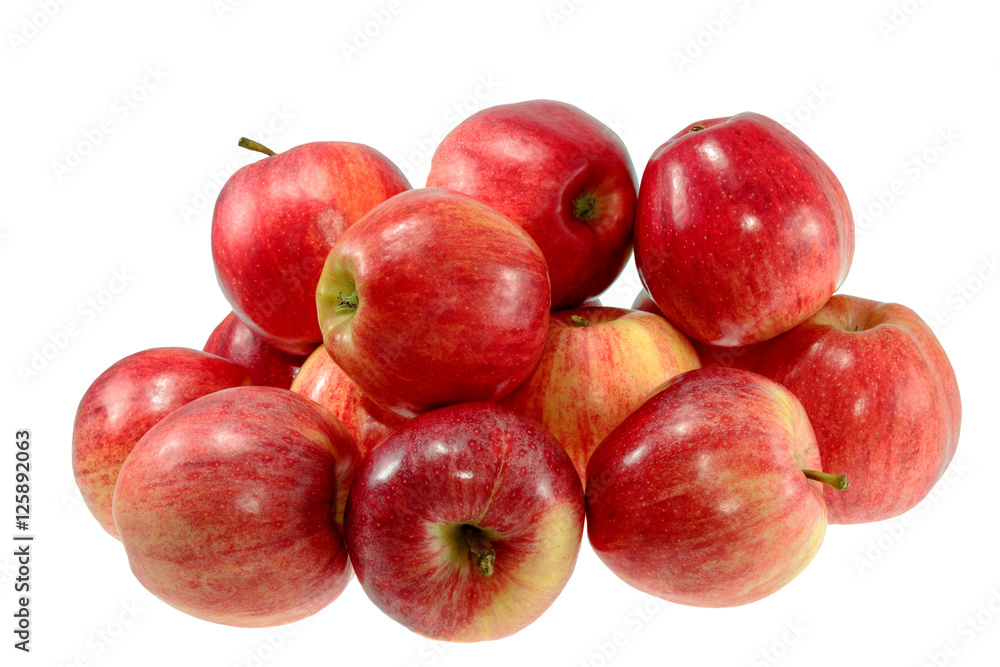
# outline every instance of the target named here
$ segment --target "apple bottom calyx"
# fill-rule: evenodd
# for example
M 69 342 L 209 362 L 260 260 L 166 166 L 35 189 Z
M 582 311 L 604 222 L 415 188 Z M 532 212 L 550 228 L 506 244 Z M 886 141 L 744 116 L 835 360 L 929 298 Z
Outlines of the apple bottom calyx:
M 484 576 L 491 577 L 493 573 L 496 555 L 495 551 L 490 544 L 486 535 L 482 530 L 469 524 L 463 524 L 459 530 L 460 539 L 462 539 L 466 542 L 468 549 L 477 559 L 477 566 Z
M 348 311 L 352 312 L 356 310 L 359 303 L 359 299 L 356 290 L 346 297 L 343 292 L 338 292 L 337 298 L 338 302 L 335 312 L 343 312 Z
M 821 482 L 839 491 L 844 491 L 849 487 L 849 483 L 845 475 L 839 475 L 810 470 L 803 470 L 804 475 L 809 479 Z
M 575 200 L 574 205 L 574 215 L 579 219 L 585 221 L 590 220 L 597 215 L 597 200 L 596 196 L 590 193 L 586 193 Z

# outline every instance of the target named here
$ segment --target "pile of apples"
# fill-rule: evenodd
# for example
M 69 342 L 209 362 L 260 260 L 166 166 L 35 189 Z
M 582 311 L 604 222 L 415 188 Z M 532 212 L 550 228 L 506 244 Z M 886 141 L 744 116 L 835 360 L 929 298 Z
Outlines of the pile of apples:
M 829 523 L 858 523 L 891 518 L 915 506 L 940 478 L 956 451 L 961 409 L 955 373 L 934 334 L 911 309 L 834 293 L 848 274 L 854 248 L 853 220 L 843 187 L 827 165 L 792 132 L 753 112 L 691 124 L 664 143 L 648 162 L 640 187 L 625 145 L 608 127 L 572 105 L 534 101 L 487 108 L 456 127 L 435 151 L 426 188 L 413 190 L 398 168 L 370 146 L 337 142 L 309 143 L 278 154 L 248 139 L 240 144 L 269 156 L 234 173 L 217 198 L 211 249 L 219 282 L 234 311 L 212 333 L 203 351 L 163 347 L 133 354 L 113 365 L 91 385 L 78 408 L 73 433 L 73 471 L 85 501 L 105 530 L 123 542 L 134 575 L 152 593 L 182 612 L 218 623 L 250 627 L 286 624 L 315 613 L 337 598 L 355 572 L 367 596 L 392 619 L 427 637 L 464 642 L 505 637 L 528 625 L 549 607 L 573 573 L 586 522 L 590 544 L 607 566 L 630 585 L 671 602 L 708 607 L 738 606 L 763 598 L 790 582 L 815 556 Z M 603 307 L 598 299 L 628 263 L 633 246 L 644 290 L 631 309 Z

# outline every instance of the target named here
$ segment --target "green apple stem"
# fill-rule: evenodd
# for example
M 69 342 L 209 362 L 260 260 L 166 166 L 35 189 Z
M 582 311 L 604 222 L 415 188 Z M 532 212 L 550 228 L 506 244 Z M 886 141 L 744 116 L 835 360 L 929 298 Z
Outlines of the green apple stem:
M 570 319 L 576 327 L 586 327 L 590 326 L 590 322 L 587 318 L 580 316 L 576 315 L 572 315 Z
M 574 210 L 576 217 L 582 220 L 587 221 L 593 218 L 597 212 L 597 198 L 592 194 L 588 193 L 580 197 L 575 201 Z
M 477 566 L 484 576 L 489 577 L 493 574 L 496 557 L 495 551 L 489 543 L 480 529 L 470 525 L 463 525 L 461 531 L 463 537 L 468 545 L 470 552 L 477 557 Z
M 255 141 L 242 136 L 238 143 L 240 147 L 259 152 L 269 156 L 273 156 L 277 154 L 267 147 Z
M 335 312 L 355 311 L 357 308 L 359 303 L 359 299 L 356 291 L 345 297 L 342 292 L 338 293 L 338 305 L 335 310 Z
M 849 485 L 848 479 L 844 475 L 825 473 L 820 471 L 808 470 L 803 470 L 804 475 L 809 479 L 821 482 L 839 491 L 843 491 L 847 489 Z

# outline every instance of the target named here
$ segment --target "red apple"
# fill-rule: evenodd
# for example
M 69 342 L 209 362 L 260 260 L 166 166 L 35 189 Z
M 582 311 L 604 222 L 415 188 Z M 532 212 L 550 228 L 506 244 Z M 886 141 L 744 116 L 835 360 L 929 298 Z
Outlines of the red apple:
M 236 362 L 249 371 L 254 385 L 289 388 L 299 369 L 305 361 L 305 357 L 290 355 L 270 345 L 239 320 L 235 313 L 231 312 L 212 332 L 204 347 L 204 351 Z
M 820 472 L 820 459 L 813 433 L 803 407 L 789 391 L 762 376 L 736 369 L 713 368 L 690 371 L 671 379 L 619 425 L 594 452 L 587 469 L 587 523 L 589 540 L 600 558 L 623 580 L 642 591 L 673 602 L 704 607 L 722 607 L 746 604 L 772 594 L 793 579 L 812 560 L 823 539 L 828 519 L 818 478 L 843 486 L 844 478 Z
M 307 397 L 323 406 L 339 419 L 354 439 L 363 457 L 397 428 L 408 420 L 380 406 L 364 394 L 355 382 L 334 362 L 325 348 L 321 345 L 305 362 L 292 385 L 291 390 Z
M 368 395 L 384 407 L 407 417 L 446 405 L 496 399 L 515 389 L 532 371 L 543 351 L 547 331 L 550 294 L 545 258 L 527 234 L 496 211 L 464 195 L 433 188 L 406 192 L 383 204 L 345 232 L 328 257 L 316 295 L 320 323 L 330 356 Z
M 549 265 L 553 309 L 571 308 L 604 291 L 618 277 L 631 255 L 636 198 L 636 175 L 626 148 L 620 138 L 604 124 L 574 106 L 554 101 L 537 100 L 488 108 L 471 116 L 448 134 L 438 147 L 432 159 L 427 185 L 463 192 L 503 213 L 530 234 L 542 250 Z
M 838 294 L 805 323 L 768 343 L 757 370 L 785 386 L 801 400 L 815 431 L 824 468 L 846 474 L 852 485 L 845 493 L 827 493 L 826 499 L 831 523 L 857 523 L 892 518 L 914 507 L 930 492 L 953 458 L 960 433 L 961 405 L 956 377 L 946 355 L 930 328 L 909 308 Z
M 844 189 L 827 165 L 797 137 L 776 122 L 758 114 L 744 113 L 732 117 L 701 121 L 682 130 L 655 151 L 643 175 L 636 219 L 636 263 L 642 282 L 665 316 L 689 336 L 705 343 L 726 347 L 759 343 L 785 332 L 814 314 L 843 282 L 849 270 L 854 248 L 853 220 Z
M 594 307 L 555 312 L 550 316 L 548 337 L 544 353 L 533 374 L 512 393 L 500 400 L 500 404 L 520 415 L 536 421 L 552 433 L 570 456 L 582 480 L 586 481 L 586 466 L 591 454 L 600 443 L 650 392 L 675 375 L 699 367 L 698 357 L 687 338 L 662 317 L 638 311 L 604 307 Z
M 76 412 L 72 442 L 72 456 L 74 477 L 87 506 L 104 529 L 114 537 L 119 538 L 112 516 L 112 498 L 121 466 L 140 438 L 159 421 L 179 408 L 200 397 L 220 390 L 253 383 L 248 371 L 240 365 L 211 354 L 184 348 L 155 348 L 131 355 L 115 363 L 97 378 L 85 393 Z
M 143 586 L 166 603 L 197 618 L 234 626 L 257 627 L 286 624 L 313 614 L 334 600 L 348 583 L 351 571 L 342 532 L 344 505 L 361 458 L 352 438 L 329 412 L 300 395 L 270 386 L 230 389 L 201 398 L 164 419 L 146 434 L 123 465 L 114 497 L 113 513 L 133 572 Z
M 410 186 L 403 175 L 382 153 L 364 145 L 339 142 L 321 142 L 306 144 L 277 155 L 251 141 L 247 144 L 274 156 L 239 169 L 222 188 L 216 204 L 212 228 L 212 253 L 219 285 L 239 318 L 266 342 L 291 355 L 308 355 L 323 340 L 315 314 L 315 290 L 326 256 L 342 232 L 377 205 Z
M 584 518 L 583 490 L 572 463 L 553 438 L 543 428 L 496 405 L 479 403 L 448 407 L 422 415 L 400 427 L 365 458 L 349 499 L 345 526 L 350 557 L 365 593 L 386 614 L 415 632 L 434 639 L 466 642 L 502 638 L 531 623 L 547 609 L 564 587 L 573 571 L 581 542 Z

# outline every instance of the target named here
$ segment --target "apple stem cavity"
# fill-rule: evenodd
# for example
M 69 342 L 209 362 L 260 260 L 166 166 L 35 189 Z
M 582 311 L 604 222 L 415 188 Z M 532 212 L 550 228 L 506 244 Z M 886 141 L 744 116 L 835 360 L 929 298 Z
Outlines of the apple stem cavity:
M 467 544 L 470 552 L 477 558 L 477 566 L 484 576 L 491 577 L 494 571 L 494 565 L 496 558 L 496 553 L 486 538 L 483 532 L 474 526 L 466 524 L 461 527 L 461 534 Z
M 580 197 L 575 201 L 574 210 L 575 216 L 581 220 L 588 221 L 592 219 L 597 213 L 597 198 L 592 194 L 588 193 Z
M 343 292 L 339 292 L 337 297 L 338 299 L 338 305 L 335 310 L 335 312 L 355 311 L 358 307 L 359 301 L 356 291 L 345 297 Z
M 577 315 L 572 315 L 570 319 L 576 327 L 586 327 L 590 326 L 590 322 L 587 318 Z
M 276 153 L 267 147 L 255 141 L 242 136 L 238 143 L 240 147 L 262 153 L 270 157 L 276 155 Z
M 825 473 L 820 471 L 808 470 L 804 470 L 803 473 L 809 479 L 821 482 L 839 491 L 843 491 L 847 489 L 849 485 L 848 479 L 844 475 Z

